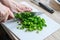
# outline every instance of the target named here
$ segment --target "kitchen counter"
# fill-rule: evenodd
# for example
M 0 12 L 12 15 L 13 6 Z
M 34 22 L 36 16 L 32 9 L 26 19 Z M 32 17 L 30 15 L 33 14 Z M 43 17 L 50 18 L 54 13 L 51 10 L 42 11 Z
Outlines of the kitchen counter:
M 28 1 L 28 3 L 34 6 L 38 9 L 40 10 L 49 17 L 55 21 L 60 24 L 60 12 L 58 11 L 56 11 L 52 14 L 51 14 L 43 9 L 30 2 L 30 0 L 15 0 L 18 2 L 24 1 Z M 43 40 L 60 40 L 60 29 L 58 29 L 58 30 Z M 19 38 L 16 37 L 14 37 L 16 36 L 12 34 L 8 29 L 4 28 L 8 34 L 12 39 L 13 40 L 17 40 Z M 40 1 L 43 3 L 42 1 L 44 0 Z M 46 1 L 47 0 L 43 1 L 46 2 Z M 49 6 L 48 3 L 47 5 Z

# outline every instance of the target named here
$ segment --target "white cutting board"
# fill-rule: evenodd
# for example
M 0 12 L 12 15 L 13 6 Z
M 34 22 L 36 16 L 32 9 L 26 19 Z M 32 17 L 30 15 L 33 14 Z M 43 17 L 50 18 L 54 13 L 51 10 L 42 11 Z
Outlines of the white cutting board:
M 2 24 L 5 25 L 6 29 L 7 28 L 19 38 L 19 39 L 24 40 L 43 40 L 44 39 L 51 34 L 60 28 L 60 24 L 57 23 L 53 20 L 44 14 L 40 14 L 42 15 L 38 15 L 40 16 L 46 20 L 47 27 L 43 28 L 42 32 L 41 30 L 40 33 L 37 34 L 35 31 L 31 32 L 25 32 L 24 30 L 20 30 L 16 28 L 18 26 L 17 22 L 13 21 L 13 20 L 5 22 L 5 23 Z M 26 2 L 21 2 L 21 3 L 26 5 L 32 8 L 34 12 L 35 10 L 35 12 L 39 11 L 39 10 L 35 8 Z

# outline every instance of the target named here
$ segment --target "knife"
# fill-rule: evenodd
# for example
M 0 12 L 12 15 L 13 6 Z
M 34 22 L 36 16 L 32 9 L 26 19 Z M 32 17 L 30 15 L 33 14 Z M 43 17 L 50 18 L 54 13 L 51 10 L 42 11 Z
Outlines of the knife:
M 16 22 L 17 21 L 21 21 L 19 19 L 14 17 L 14 18 L 6 21 L 6 23 Z M 34 15 L 42 15 L 44 13 L 42 12 L 32 12 L 36 14 Z M 12 13 L 15 15 L 18 13 L 14 12 Z
M 41 7 L 47 11 L 52 14 L 53 13 L 55 13 L 53 12 L 55 11 L 42 3 L 38 1 L 40 0 L 32 0 L 30 1 Z

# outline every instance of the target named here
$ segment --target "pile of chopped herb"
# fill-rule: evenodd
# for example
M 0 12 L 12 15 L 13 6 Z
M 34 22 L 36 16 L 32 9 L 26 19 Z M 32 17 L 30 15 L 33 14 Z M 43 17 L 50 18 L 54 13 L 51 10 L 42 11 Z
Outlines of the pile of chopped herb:
M 17 13 L 17 14 L 15 14 L 15 18 L 18 18 L 20 21 L 21 23 L 19 23 L 20 26 L 17 27 L 17 28 L 22 30 L 25 29 L 26 32 L 29 31 L 29 32 L 37 30 L 37 32 L 40 31 L 43 29 L 43 27 L 46 27 L 47 25 L 46 25 L 45 19 L 37 16 L 37 15 L 36 16 L 34 12 L 21 12 L 21 13 Z M 22 25 L 22 26 L 21 26 Z

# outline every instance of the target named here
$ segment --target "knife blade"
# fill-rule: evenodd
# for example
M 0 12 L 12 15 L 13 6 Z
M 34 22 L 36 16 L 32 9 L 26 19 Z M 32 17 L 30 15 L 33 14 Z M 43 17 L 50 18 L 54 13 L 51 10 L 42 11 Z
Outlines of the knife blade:
M 34 15 L 40 15 L 44 13 L 42 12 L 32 12 L 36 14 Z M 16 14 L 18 13 L 14 12 L 12 13 Z M 20 11 L 19 13 L 21 13 Z

